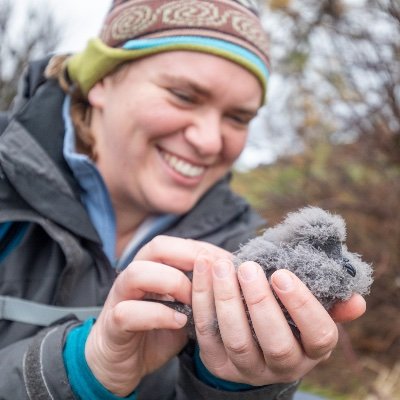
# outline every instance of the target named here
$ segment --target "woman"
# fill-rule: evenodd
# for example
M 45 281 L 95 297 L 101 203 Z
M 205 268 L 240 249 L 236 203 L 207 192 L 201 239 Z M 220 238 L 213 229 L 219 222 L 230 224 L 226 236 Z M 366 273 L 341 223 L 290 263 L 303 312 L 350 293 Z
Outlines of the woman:
M 115 0 L 105 20 L 100 37 L 89 42 L 83 53 L 32 65 L 24 80 L 24 86 L 15 104 L 12 118 L 0 138 L 1 186 L 0 212 L 1 242 L 0 288 L 3 304 L 0 340 L 1 398 L 166 399 L 291 399 L 301 377 L 329 355 L 338 340 L 334 320 L 352 320 L 364 312 L 364 301 L 357 296 L 335 308 L 331 317 L 297 278 L 285 270 L 274 273 L 270 286 L 256 263 L 244 263 L 235 274 L 229 254 L 256 232 L 262 222 L 243 200 L 228 190 L 229 170 L 246 143 L 248 124 L 264 101 L 269 67 L 266 38 L 250 1 L 195 1 Z M 151 299 L 174 299 L 193 306 L 198 344 L 188 343 L 184 328 L 186 317 Z M 271 290 L 275 290 L 301 331 L 301 344 L 293 335 Z M 260 346 L 253 340 L 241 294 L 243 294 Z M 86 307 L 104 305 L 97 319 L 85 317 L 96 314 Z M 213 325 L 217 318 L 222 337 L 215 335 Z M 193 270 L 193 284 L 184 273 Z

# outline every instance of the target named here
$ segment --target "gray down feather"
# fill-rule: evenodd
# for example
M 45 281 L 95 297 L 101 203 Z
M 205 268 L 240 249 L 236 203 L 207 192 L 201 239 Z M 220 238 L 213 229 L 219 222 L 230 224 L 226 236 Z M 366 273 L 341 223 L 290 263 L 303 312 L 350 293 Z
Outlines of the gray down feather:
M 359 255 L 350 252 L 345 244 L 346 234 L 345 222 L 341 216 L 335 215 L 316 207 L 307 207 L 295 212 L 289 213 L 282 223 L 265 230 L 262 235 L 251 240 L 242 246 L 234 255 L 234 263 L 236 267 L 245 261 L 255 261 L 260 265 L 268 278 L 275 271 L 283 268 L 289 270 L 301 279 L 320 302 L 328 311 L 336 302 L 349 299 L 354 292 L 363 295 L 368 294 L 372 280 L 372 269 L 370 265 L 362 261 Z M 192 312 L 190 307 L 173 303 L 169 303 L 176 309 L 189 316 L 188 328 L 190 337 L 195 337 Z M 293 326 L 294 324 L 289 315 L 285 312 L 289 322 Z

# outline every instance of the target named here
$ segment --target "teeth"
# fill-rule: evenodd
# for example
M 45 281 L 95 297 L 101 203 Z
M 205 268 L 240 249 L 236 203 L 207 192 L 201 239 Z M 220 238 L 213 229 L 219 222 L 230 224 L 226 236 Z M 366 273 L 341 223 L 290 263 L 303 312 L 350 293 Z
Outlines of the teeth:
M 190 177 L 197 177 L 204 173 L 205 168 L 203 167 L 195 166 L 187 162 L 180 159 L 175 156 L 165 152 L 161 152 L 164 159 L 168 164 L 172 168 L 179 173 L 185 176 Z

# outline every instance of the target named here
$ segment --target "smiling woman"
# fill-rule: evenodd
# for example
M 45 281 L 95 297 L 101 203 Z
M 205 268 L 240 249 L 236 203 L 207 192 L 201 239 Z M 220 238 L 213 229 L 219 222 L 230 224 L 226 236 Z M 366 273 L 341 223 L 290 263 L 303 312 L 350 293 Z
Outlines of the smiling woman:
M 194 52 L 172 51 L 152 56 L 127 65 L 123 70 L 119 70 L 117 79 L 110 77 L 95 84 L 88 94 L 88 99 L 92 107 L 92 124 L 97 166 L 104 179 L 114 203 L 119 205 L 115 208 L 117 227 L 136 226 L 146 217 L 155 213 L 166 213 L 183 214 L 188 212 L 206 191 L 226 174 L 245 145 L 249 118 L 242 114 L 254 115 L 261 102 L 261 87 L 255 77 L 240 66 L 216 56 Z M 121 171 L 135 171 L 135 174 L 121 174 Z M 237 85 L 231 85 L 231 79 L 241 83 Z
M 329 355 L 336 343 L 337 333 L 335 322 L 306 287 L 281 272 L 271 282 L 256 279 L 257 265 L 243 262 L 239 277 L 232 268 L 232 252 L 254 235 L 264 222 L 229 186 L 231 167 L 245 146 L 249 123 L 264 101 L 269 74 L 268 41 L 252 1 L 216 0 L 115 0 L 107 14 L 99 37 L 90 40 L 82 53 L 58 55 L 31 64 L 22 79 L 22 86 L 9 122 L 0 138 L 0 233 L 0 247 L 8 251 L 0 255 L 0 299 L 6 312 L 0 316 L 0 397 L 7 399 L 53 398 L 112 399 L 242 399 L 291 400 L 301 377 Z M 301 346 L 293 335 L 272 291 L 272 286 L 284 303 L 292 304 L 293 317 L 312 313 L 315 323 L 303 329 Z M 152 300 L 173 299 L 192 306 L 199 345 L 189 342 L 185 328 L 186 316 Z M 246 314 L 249 304 L 253 318 L 265 324 L 269 333 L 256 345 Z M 350 301 L 342 306 L 343 321 L 359 315 L 359 302 Z M 208 324 L 217 319 L 222 337 L 215 337 Z M 251 294 L 249 303 L 243 304 L 242 293 Z M 12 229 L 22 223 L 24 230 Z M 266 307 L 256 307 L 260 300 Z

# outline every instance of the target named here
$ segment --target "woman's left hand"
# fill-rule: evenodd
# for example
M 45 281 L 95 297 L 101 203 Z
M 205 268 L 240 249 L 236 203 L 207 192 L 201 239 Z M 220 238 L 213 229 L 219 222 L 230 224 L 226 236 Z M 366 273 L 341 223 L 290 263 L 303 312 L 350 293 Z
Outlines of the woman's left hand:
M 338 338 L 338 332 L 335 319 L 339 322 L 355 319 L 365 311 L 365 302 L 361 296 L 353 296 L 350 300 L 335 307 L 330 315 L 302 282 L 293 274 L 286 270 L 278 270 L 271 276 L 271 286 L 259 265 L 253 262 L 246 262 L 241 265 L 236 273 L 231 260 L 200 256 L 195 263 L 192 291 L 192 304 L 201 359 L 206 368 L 215 376 L 225 380 L 257 386 L 295 381 L 301 378 L 323 360 L 327 359 L 336 345 Z M 301 343 L 295 338 L 278 302 L 273 293 L 272 288 L 290 314 L 300 331 Z M 259 344 L 254 339 L 246 314 L 243 297 L 246 303 Z M 215 324 L 217 319 L 221 336 L 216 334 Z

